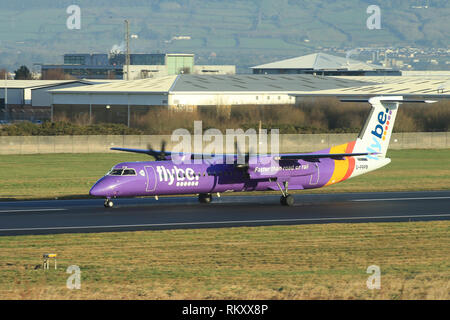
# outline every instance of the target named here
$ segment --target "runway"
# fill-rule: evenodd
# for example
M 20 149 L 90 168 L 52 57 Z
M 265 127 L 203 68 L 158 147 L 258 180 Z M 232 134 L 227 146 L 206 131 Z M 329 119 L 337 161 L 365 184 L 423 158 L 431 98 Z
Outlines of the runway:
M 116 199 L 114 208 L 109 209 L 103 208 L 103 199 L 34 201 L 0 202 L 0 236 L 14 235 L 103 232 L 195 228 L 200 228 L 308 224 L 412 221 L 450 220 L 450 191 L 365 193 L 321 194 L 294 194 L 296 203 L 292 208 L 279 205 L 279 195 L 223 196 L 219 198 L 215 196 L 211 204 L 199 204 L 196 197 L 162 197 L 158 201 L 153 198 Z

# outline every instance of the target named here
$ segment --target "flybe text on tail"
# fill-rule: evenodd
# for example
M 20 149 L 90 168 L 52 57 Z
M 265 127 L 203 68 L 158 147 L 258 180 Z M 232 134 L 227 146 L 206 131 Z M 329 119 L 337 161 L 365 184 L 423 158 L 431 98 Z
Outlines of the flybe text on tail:
M 371 132 L 372 136 L 372 144 L 367 147 L 367 153 L 378 153 L 382 151 L 382 147 L 381 142 L 386 140 L 386 135 L 389 129 L 391 117 L 393 112 L 386 107 L 384 112 L 380 111 L 377 117 L 378 122 L 375 127 Z M 378 157 L 371 155 L 366 156 L 371 159 L 378 160 Z

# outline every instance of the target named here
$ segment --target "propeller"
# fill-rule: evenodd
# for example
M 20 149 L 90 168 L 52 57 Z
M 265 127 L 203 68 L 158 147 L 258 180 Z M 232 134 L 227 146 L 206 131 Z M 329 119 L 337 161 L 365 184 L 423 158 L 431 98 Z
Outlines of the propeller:
M 244 156 L 244 163 L 238 163 L 238 161 L 240 158 L 240 157 L 242 154 L 239 148 L 237 141 L 235 141 L 235 149 L 237 154 L 237 158 L 235 163 L 235 167 L 243 169 L 248 169 L 249 165 L 250 152 L 246 152 Z
M 166 142 L 164 139 L 161 143 L 161 147 L 159 151 L 158 150 L 154 150 L 150 143 L 147 144 L 148 151 L 147 154 L 152 156 L 154 157 L 156 161 L 162 161 L 167 160 L 166 157 L 165 146 L 166 148 Z

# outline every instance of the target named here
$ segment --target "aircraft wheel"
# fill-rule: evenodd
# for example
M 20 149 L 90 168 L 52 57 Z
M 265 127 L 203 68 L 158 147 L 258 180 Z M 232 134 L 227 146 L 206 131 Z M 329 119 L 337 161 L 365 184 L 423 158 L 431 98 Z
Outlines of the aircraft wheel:
M 198 198 L 200 203 L 210 203 L 212 200 L 212 195 L 210 194 L 199 194 L 199 197 Z
M 281 204 L 285 206 L 291 206 L 293 205 L 295 201 L 292 195 L 288 195 L 286 196 L 281 196 L 280 201 Z
M 104 205 L 106 208 L 112 208 L 114 205 L 113 201 L 109 200 L 111 199 L 106 199 L 108 200 L 105 200 Z

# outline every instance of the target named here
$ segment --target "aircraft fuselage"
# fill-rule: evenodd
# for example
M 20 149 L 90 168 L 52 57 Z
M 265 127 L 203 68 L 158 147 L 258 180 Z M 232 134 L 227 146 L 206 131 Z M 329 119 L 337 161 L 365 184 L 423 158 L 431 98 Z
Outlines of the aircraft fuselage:
M 364 157 L 357 158 L 347 157 L 341 160 L 335 160 L 327 158 L 314 161 L 292 160 L 280 160 L 276 165 L 259 163 L 251 164 L 245 169 L 237 167 L 232 164 L 181 164 L 177 165 L 170 161 L 126 162 L 117 164 L 110 173 L 101 178 L 91 189 L 90 195 L 108 198 L 122 197 L 189 194 L 225 192 L 279 190 L 279 185 L 287 182 L 290 190 L 294 190 L 318 188 L 345 180 L 351 176 L 362 174 L 387 164 L 380 160 L 371 160 Z

